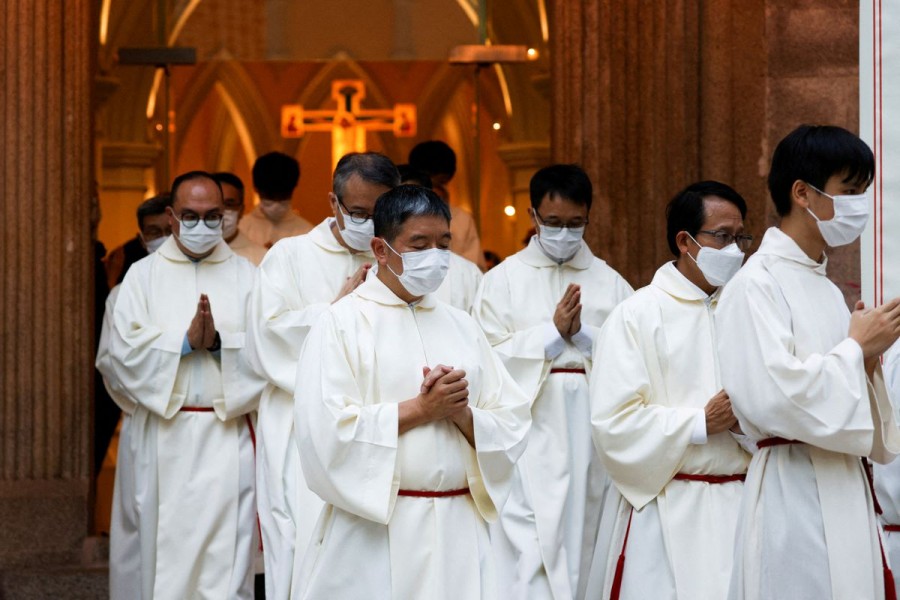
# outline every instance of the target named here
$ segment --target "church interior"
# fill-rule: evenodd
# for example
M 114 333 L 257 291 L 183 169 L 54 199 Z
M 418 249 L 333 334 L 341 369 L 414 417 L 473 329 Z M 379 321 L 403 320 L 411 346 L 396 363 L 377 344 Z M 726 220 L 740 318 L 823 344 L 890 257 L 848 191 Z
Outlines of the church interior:
M 484 248 L 505 258 L 521 249 L 530 231 L 528 182 L 535 170 L 552 162 L 579 162 L 594 180 L 594 204 L 585 238 L 595 252 L 637 287 L 646 284 L 659 264 L 668 259 L 663 211 L 669 197 L 690 182 L 716 178 L 737 188 L 751 203 L 746 226 L 758 239 L 774 219 L 764 184 L 768 159 L 777 140 L 800 123 L 828 123 L 858 130 L 858 6 L 845 0 L 657 0 L 342 0 L 336 3 L 283 0 L 14 0 L 6 3 L 0 63 L 0 139 L 5 149 L 0 175 L 3 346 L 0 350 L 0 515 L 6 524 L 0 539 L 0 598 L 104 598 L 104 526 L 111 487 L 110 472 L 94 477 L 92 438 L 95 330 L 97 240 L 109 251 L 136 235 L 135 209 L 144 199 L 166 190 L 173 176 L 189 170 L 233 171 L 249 186 L 254 159 L 276 149 L 301 162 L 301 180 L 291 202 L 295 211 L 314 224 L 331 214 L 328 199 L 335 156 L 347 150 L 376 150 L 403 164 L 416 142 L 444 139 L 458 154 L 458 170 L 448 189 L 451 202 L 474 215 Z M 849 300 L 859 296 L 859 244 L 835 251 L 829 273 Z M 171 48 L 194 49 L 191 61 L 158 64 Z M 512 46 L 514 58 L 490 50 Z

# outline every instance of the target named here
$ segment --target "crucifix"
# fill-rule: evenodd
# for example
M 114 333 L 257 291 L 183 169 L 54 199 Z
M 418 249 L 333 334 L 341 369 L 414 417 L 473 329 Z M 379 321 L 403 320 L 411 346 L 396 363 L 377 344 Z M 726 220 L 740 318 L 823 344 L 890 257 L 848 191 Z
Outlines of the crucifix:
M 300 104 L 284 105 L 281 112 L 281 136 L 287 138 L 299 138 L 309 131 L 330 131 L 332 135 L 332 149 L 333 167 L 347 152 L 364 152 L 366 148 L 366 132 L 371 131 L 392 131 L 396 137 L 414 137 L 416 133 L 416 106 L 412 104 L 397 104 L 391 109 L 361 109 L 361 101 L 365 99 L 365 84 L 359 80 L 334 80 L 332 84 L 331 98 L 337 103 L 337 109 L 305 110 Z

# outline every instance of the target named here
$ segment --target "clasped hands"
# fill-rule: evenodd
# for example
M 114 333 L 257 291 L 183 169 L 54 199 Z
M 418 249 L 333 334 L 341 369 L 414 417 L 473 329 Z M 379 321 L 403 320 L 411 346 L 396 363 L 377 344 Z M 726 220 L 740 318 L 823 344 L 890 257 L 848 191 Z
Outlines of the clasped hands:
M 211 307 L 207 294 L 201 294 L 194 317 L 191 322 L 187 332 L 187 339 L 192 349 L 208 349 L 213 348 L 216 344 L 217 333 L 213 316 L 211 311 Z

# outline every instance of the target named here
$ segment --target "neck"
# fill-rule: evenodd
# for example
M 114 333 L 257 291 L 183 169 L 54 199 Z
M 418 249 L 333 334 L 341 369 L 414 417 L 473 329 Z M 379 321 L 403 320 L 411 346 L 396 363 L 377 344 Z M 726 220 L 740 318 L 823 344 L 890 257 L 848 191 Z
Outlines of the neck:
M 683 254 L 674 262 L 677 269 L 683 276 L 709 296 L 715 293 L 718 288 L 709 284 L 691 257 Z
M 232 235 L 227 238 L 224 238 L 224 241 L 228 244 L 230 244 L 237 237 L 239 233 L 239 229 L 235 229 L 235 231 Z
M 782 219 L 779 229 L 797 243 L 801 250 L 814 261 L 821 262 L 826 245 L 819 231 L 815 219 L 803 209 L 793 205 L 792 212 Z
M 393 293 L 406 303 L 410 304 L 421 299 L 421 296 L 412 296 L 399 282 L 397 278 L 388 268 L 386 264 L 381 264 L 376 274 L 377 278 L 383 282 Z

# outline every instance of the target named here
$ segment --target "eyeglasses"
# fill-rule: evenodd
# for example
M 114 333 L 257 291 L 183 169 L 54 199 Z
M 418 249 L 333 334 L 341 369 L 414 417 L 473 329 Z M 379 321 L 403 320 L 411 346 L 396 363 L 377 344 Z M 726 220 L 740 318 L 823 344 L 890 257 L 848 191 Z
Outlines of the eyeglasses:
M 191 229 L 195 228 L 201 220 L 205 223 L 206 226 L 212 229 L 215 229 L 219 227 L 223 218 L 221 213 L 208 213 L 202 218 L 198 215 L 194 213 L 189 212 L 187 213 L 183 213 L 181 217 L 175 217 L 184 228 Z
M 358 210 L 350 211 L 340 198 L 338 196 L 337 202 L 353 223 L 358 224 L 362 224 L 374 217 L 365 211 Z
M 722 230 L 700 230 L 697 234 L 705 234 L 714 238 L 717 245 L 724 247 L 732 243 L 736 243 L 741 250 L 746 251 L 751 246 L 754 239 L 752 235 L 744 234 L 734 235 Z
M 556 219 L 552 219 L 548 222 L 542 217 L 536 209 L 532 209 L 539 222 L 549 234 L 553 234 L 560 233 L 564 229 L 577 229 L 584 228 L 588 223 L 588 219 L 575 219 L 567 223 L 562 223 Z

